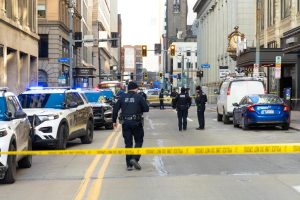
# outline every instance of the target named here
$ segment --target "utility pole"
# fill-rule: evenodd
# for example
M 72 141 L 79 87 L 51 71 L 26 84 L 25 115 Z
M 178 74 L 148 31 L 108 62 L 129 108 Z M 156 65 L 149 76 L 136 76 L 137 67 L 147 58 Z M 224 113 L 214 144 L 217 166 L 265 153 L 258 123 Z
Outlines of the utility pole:
M 74 0 L 69 0 L 68 10 L 69 14 L 69 61 L 70 64 L 69 69 L 69 79 L 70 83 L 69 83 L 71 88 L 72 88 L 74 84 L 73 75 L 73 20 L 74 8 L 75 4 Z
M 257 0 L 256 11 L 256 60 L 255 62 L 258 66 L 260 69 L 260 22 L 261 6 L 261 0 Z
M 183 72 L 184 74 L 184 56 L 182 52 L 182 60 L 181 73 L 181 87 L 184 87 L 184 83 L 183 79 L 184 75 Z

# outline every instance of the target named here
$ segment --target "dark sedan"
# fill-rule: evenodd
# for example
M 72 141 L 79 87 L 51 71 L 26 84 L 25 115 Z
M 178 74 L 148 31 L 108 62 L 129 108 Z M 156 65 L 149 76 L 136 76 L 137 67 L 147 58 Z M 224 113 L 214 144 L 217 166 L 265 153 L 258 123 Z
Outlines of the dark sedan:
M 284 104 L 283 100 L 279 97 L 275 95 L 266 94 L 264 95 L 250 95 L 246 96 L 238 103 L 233 104 L 235 107 L 233 111 L 233 123 L 236 128 L 240 126 L 245 130 L 251 127 L 263 125 L 277 126 L 281 126 L 283 130 L 288 130 L 290 123 L 290 116 L 289 107 Z

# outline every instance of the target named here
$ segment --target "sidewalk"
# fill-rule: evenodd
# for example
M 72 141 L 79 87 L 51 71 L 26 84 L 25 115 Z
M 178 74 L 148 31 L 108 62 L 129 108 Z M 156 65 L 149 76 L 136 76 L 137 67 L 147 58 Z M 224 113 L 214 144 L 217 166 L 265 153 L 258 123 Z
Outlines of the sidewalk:
M 294 129 L 300 130 L 300 111 L 291 111 L 291 121 L 290 126 L 293 130 Z

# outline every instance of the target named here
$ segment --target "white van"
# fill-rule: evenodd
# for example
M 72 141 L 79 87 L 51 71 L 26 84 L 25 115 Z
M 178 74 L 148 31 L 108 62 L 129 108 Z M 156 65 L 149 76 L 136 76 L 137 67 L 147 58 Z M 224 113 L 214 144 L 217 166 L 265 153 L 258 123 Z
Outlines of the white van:
M 231 104 L 235 103 L 239 103 L 242 98 L 247 95 L 254 94 L 264 94 L 266 93 L 265 89 L 264 84 L 263 82 L 257 79 L 253 78 L 237 78 L 233 79 L 225 80 L 222 84 L 220 88 L 219 95 L 217 99 L 217 120 L 219 121 L 223 121 L 225 125 L 226 123 L 227 125 L 230 121 L 229 120 L 231 116 L 232 118 L 234 106 Z

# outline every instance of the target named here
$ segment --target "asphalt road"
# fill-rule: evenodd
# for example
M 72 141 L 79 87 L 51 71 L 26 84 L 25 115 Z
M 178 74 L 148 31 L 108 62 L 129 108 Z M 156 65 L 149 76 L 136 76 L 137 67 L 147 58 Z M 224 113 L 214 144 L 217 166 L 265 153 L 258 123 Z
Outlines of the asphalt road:
M 74 200 L 89 199 L 118 200 L 122 199 L 129 200 L 172 200 L 176 199 L 235 200 L 251 200 L 255 199 L 272 200 L 276 199 L 293 200 L 300 199 L 300 155 L 289 154 L 285 155 L 212 155 L 190 156 L 142 156 L 140 163 L 142 167 L 142 171 L 126 171 L 125 156 L 82 156 L 77 155 L 55 156 L 34 156 L 32 168 L 17 170 L 17 182 L 12 185 L 0 185 L 0 199 L 11 200 L 21 199 L 26 200 L 54 200 Z M 296 143 L 300 141 L 300 132 L 295 130 L 283 131 L 278 128 L 266 128 L 254 129 L 247 131 L 217 122 L 214 108 L 208 108 L 206 112 L 206 129 L 202 131 L 195 130 L 197 123 L 195 108 L 192 108 L 189 113 L 188 130 L 184 132 L 178 132 L 176 113 L 171 109 L 162 110 L 156 109 L 151 109 L 145 120 L 145 133 L 144 146 L 152 147 L 163 146 L 178 146 L 238 144 L 273 143 Z M 70 142 L 68 148 L 75 149 L 124 147 L 123 140 L 119 127 L 116 131 L 96 130 L 93 145 L 82 145 L 79 140 Z

